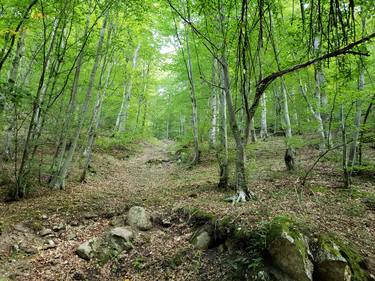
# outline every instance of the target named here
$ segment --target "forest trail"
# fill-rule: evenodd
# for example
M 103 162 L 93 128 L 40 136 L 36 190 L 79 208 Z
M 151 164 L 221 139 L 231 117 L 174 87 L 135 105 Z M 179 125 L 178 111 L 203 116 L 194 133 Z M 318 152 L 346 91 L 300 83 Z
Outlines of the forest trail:
M 365 254 L 373 258 L 375 241 L 371 231 L 375 223 L 373 212 L 359 209 L 359 198 L 335 189 L 329 189 L 322 187 L 337 184 L 322 177 L 330 167 L 322 166 L 315 178 L 311 179 L 313 186 L 300 194 L 296 193 L 298 175 L 285 173 L 282 163 L 283 150 L 274 148 L 284 144 L 281 140 L 275 139 L 252 147 L 249 156 L 249 185 L 257 194 L 258 200 L 234 206 L 222 200 L 233 191 L 221 191 L 216 188 L 217 172 L 214 155 L 205 152 L 199 166 L 190 168 L 185 164 L 171 160 L 176 145 L 170 141 L 160 141 L 153 143 L 139 143 L 133 148 L 117 147 L 106 153 L 98 151 L 94 154 L 93 168 L 95 172 L 90 176 L 87 183 L 71 183 L 65 191 L 51 191 L 45 195 L 9 204 L 0 203 L 0 215 L 3 225 L 0 243 L 0 276 L 11 276 L 18 280 L 93 280 L 215 280 L 222 278 L 229 269 L 223 261 L 228 253 L 223 253 L 216 249 L 204 252 L 193 250 L 189 240 L 194 230 L 178 216 L 178 210 L 183 207 L 196 208 L 223 218 L 229 216 L 237 223 L 250 229 L 280 213 L 301 217 L 314 229 L 333 231 L 355 242 Z M 170 227 L 155 226 L 151 231 L 137 233 L 133 249 L 125 253 L 118 259 L 101 266 L 92 261 L 88 262 L 79 258 L 74 252 L 80 244 L 109 230 L 122 220 L 131 206 L 142 206 L 155 216 L 172 222 Z M 301 165 L 310 158 L 311 150 L 300 150 Z M 361 191 L 371 188 L 371 182 L 361 181 Z M 352 219 L 361 215 L 361 220 Z

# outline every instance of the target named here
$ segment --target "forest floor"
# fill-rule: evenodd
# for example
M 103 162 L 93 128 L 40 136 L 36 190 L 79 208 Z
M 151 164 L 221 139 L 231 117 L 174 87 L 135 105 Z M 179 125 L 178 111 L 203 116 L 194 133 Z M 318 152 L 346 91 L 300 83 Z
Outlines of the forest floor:
M 281 138 L 273 138 L 267 141 L 249 145 L 247 157 L 247 167 L 249 171 L 249 189 L 256 193 L 258 199 L 246 203 L 233 205 L 224 201 L 233 191 L 217 190 L 217 167 L 214 155 L 204 151 L 201 162 L 193 168 L 173 160 L 175 144 L 169 141 L 137 144 L 136 149 L 126 149 L 119 147 L 110 151 L 96 151 L 93 166 L 96 172 L 91 175 L 86 183 L 70 183 L 65 191 L 51 191 L 17 202 L 0 204 L 0 279 L 7 277 L 12 280 L 222 280 L 236 265 L 234 260 L 230 261 L 229 254 L 216 248 L 205 251 L 195 250 L 189 242 L 194 229 L 176 215 L 179 209 L 185 207 L 195 207 L 215 215 L 219 218 L 230 217 L 233 223 L 243 228 L 252 229 L 280 214 L 288 215 L 315 232 L 331 232 L 353 242 L 364 256 L 374 265 L 375 251 L 374 175 L 355 176 L 352 190 L 341 189 L 341 175 L 337 164 L 331 160 L 320 163 L 308 181 L 305 187 L 301 188 L 301 177 L 320 152 L 311 147 L 300 148 L 297 152 L 299 169 L 291 173 L 285 171 L 283 160 L 284 144 Z M 129 208 L 136 205 L 142 206 L 155 216 L 172 221 L 171 227 L 154 227 L 151 231 L 137 233 L 133 248 L 105 265 L 100 265 L 94 261 L 88 262 L 79 258 L 75 253 L 78 245 L 111 229 L 114 221 L 124 216 Z M 54 231 L 42 238 L 40 231 L 47 228 Z M 370 149 L 366 156 L 370 160 L 375 151 Z

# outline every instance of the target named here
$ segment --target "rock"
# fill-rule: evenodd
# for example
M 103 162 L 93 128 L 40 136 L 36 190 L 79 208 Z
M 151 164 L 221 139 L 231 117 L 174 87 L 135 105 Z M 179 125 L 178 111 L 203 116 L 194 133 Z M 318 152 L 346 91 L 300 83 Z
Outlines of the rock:
M 35 255 L 37 253 L 37 249 L 32 247 L 22 247 L 22 250 L 28 255 Z
M 43 247 L 43 250 L 46 250 L 51 249 L 56 247 L 56 245 L 54 241 L 52 240 L 48 240 Z
M 99 240 L 98 238 L 94 238 L 87 241 L 85 242 L 78 247 L 76 251 L 76 254 L 83 259 L 88 260 L 89 260 L 94 257 L 95 253 L 99 247 Z
M 30 232 L 30 229 L 25 226 L 21 223 L 17 224 L 14 227 L 15 230 L 19 232 L 26 233 Z
M 47 228 L 43 228 L 40 232 L 40 234 L 39 232 L 40 236 L 44 237 L 45 236 L 53 234 L 53 231 L 52 230 Z
M 65 225 L 62 223 L 59 224 L 54 226 L 53 227 L 53 231 L 57 232 L 62 230 L 65 229 Z
M 152 218 L 152 222 L 156 225 L 163 226 L 161 227 L 168 228 L 172 226 L 172 222 L 169 219 L 165 218 L 164 218 L 160 215 L 153 215 Z
M 201 250 L 205 250 L 208 249 L 211 243 L 211 238 L 210 234 L 206 231 L 202 231 L 197 235 L 196 236 L 193 243 L 196 248 Z
M 261 271 L 259 271 L 254 279 L 257 281 L 270 281 L 272 280 L 268 272 L 263 270 Z
M 121 216 L 116 216 L 118 217 L 113 217 L 109 223 L 112 226 L 119 226 L 124 225 L 125 219 Z
M 14 252 L 19 252 L 20 248 L 18 244 L 15 244 L 11 246 L 11 251 Z
M 134 238 L 134 234 L 132 230 L 130 228 L 126 227 L 116 227 L 110 231 L 110 235 L 114 237 L 117 237 L 122 239 L 126 242 L 131 242 Z
M 79 221 L 75 220 L 72 220 L 70 223 L 70 225 L 76 227 L 74 226 L 79 226 Z
M 76 271 L 73 276 L 73 279 L 76 280 L 85 280 L 85 278 L 84 274 L 80 271 Z
M 267 238 L 269 247 L 267 249 L 270 255 L 272 264 L 293 279 L 300 281 L 312 281 L 313 265 L 310 259 L 311 255 L 306 237 L 296 229 L 292 222 L 288 218 L 282 217 L 276 217 L 271 224 L 269 233 Z
M 135 206 L 131 208 L 130 209 L 128 213 L 128 222 L 130 225 L 135 227 L 141 230 L 150 230 L 152 227 L 151 217 L 146 211 L 143 207 Z
M 94 213 L 90 212 L 87 212 L 83 214 L 83 217 L 88 220 L 94 219 L 98 217 L 98 215 Z
M 315 254 L 315 268 L 314 275 L 318 280 L 323 281 L 350 281 L 352 277 L 352 273 L 347 261 L 340 252 L 339 246 L 332 240 L 325 236 L 321 236 L 318 241 Z
M 41 219 L 46 220 L 48 219 L 48 216 L 45 214 L 44 213 L 41 217 Z
M 73 240 L 77 237 L 75 233 L 70 233 L 66 236 L 67 240 Z

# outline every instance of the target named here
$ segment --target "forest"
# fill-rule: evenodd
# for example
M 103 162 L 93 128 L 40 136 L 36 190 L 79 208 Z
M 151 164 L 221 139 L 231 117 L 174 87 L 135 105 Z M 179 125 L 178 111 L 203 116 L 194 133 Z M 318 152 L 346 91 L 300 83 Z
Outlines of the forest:
M 375 4 L 372 0 L 10 0 L 0 0 L 0 280 L 132 280 L 345 281 L 375 281 Z

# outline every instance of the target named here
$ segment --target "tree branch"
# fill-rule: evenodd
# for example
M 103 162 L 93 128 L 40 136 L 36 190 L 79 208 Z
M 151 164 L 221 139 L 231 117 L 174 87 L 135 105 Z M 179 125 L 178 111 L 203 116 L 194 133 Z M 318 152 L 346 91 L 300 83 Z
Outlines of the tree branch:
M 371 34 L 340 49 L 331 52 L 314 59 L 308 61 L 300 64 L 298 64 L 280 71 L 272 73 L 257 83 L 256 88 L 256 92 L 253 103 L 249 111 L 250 111 L 249 122 L 253 118 L 261 97 L 270 84 L 276 79 L 285 75 L 307 67 L 316 63 L 323 60 L 331 58 L 350 53 L 352 52 L 351 49 L 370 40 L 375 37 L 375 32 Z
M 36 4 L 38 0 L 32 0 L 31 2 L 24 13 L 22 18 L 18 24 L 16 28 L 11 36 L 11 40 L 10 45 L 7 51 L 0 61 L 0 72 L 3 66 L 3 65 L 10 54 L 13 47 L 14 46 L 16 37 L 24 22 L 28 19 L 29 13 L 34 5 Z

